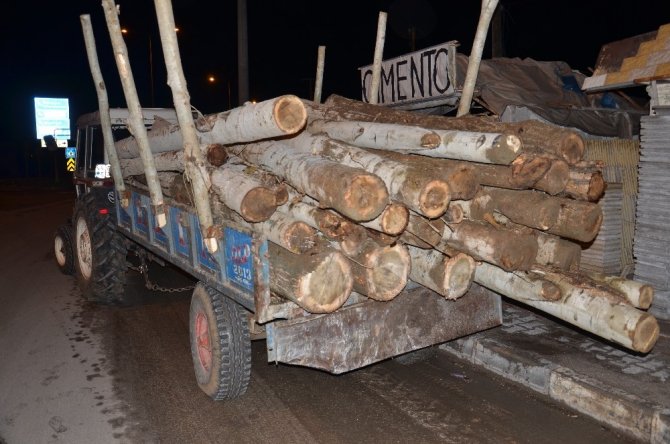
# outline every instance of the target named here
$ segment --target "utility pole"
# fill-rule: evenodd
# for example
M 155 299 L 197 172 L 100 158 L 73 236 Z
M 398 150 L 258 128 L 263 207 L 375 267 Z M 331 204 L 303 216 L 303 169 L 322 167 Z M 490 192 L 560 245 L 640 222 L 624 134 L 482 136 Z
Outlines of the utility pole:
M 249 76 L 248 53 L 247 15 L 247 4 L 246 0 L 237 0 L 237 4 L 238 58 L 238 95 L 239 105 L 241 105 L 249 100 Z

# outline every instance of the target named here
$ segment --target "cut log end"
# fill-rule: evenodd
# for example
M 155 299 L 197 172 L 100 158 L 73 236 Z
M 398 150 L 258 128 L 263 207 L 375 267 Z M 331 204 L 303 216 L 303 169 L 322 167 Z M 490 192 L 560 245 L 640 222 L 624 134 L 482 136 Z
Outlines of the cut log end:
M 503 134 L 497 137 L 492 147 L 489 151 L 487 157 L 492 163 L 499 164 L 509 164 L 513 162 L 516 157 L 520 154 L 521 146 L 521 140 L 516 135 L 510 134 Z
M 297 96 L 290 95 L 280 97 L 274 105 L 273 116 L 279 128 L 287 134 L 293 134 L 299 131 L 305 126 L 307 119 L 307 112 L 304 104 Z
M 559 153 L 569 165 L 574 165 L 581 161 L 583 157 L 585 149 L 585 143 L 582 137 L 576 133 L 570 132 L 563 136 L 559 142 L 558 149 Z
M 446 260 L 445 268 L 443 288 L 446 289 L 445 295 L 446 299 L 456 299 L 464 295 L 469 289 L 473 279 L 476 268 L 475 260 L 467 254 L 460 253 Z
M 409 211 L 405 206 L 392 203 L 384 211 L 381 216 L 381 226 L 384 233 L 391 235 L 398 235 L 404 231 L 407 226 L 409 219 Z
M 598 201 L 603 194 L 606 188 L 606 183 L 601 173 L 598 172 L 593 174 L 589 183 L 589 187 L 586 196 L 588 201 L 594 202 Z
M 522 188 L 528 188 L 539 181 L 543 177 L 550 167 L 552 162 L 548 157 L 528 156 L 522 154 L 516 158 L 512 164 L 512 177 L 510 181 L 512 184 Z
M 277 207 L 276 196 L 273 191 L 266 188 L 258 187 L 249 191 L 243 199 L 241 205 L 241 215 L 246 221 L 254 223 L 265 221 L 274 213 Z
M 430 149 L 435 148 L 440 145 L 441 141 L 440 135 L 434 132 L 430 132 L 425 134 L 421 137 L 420 146 L 424 148 Z
M 315 246 L 316 230 L 313 228 L 302 222 L 295 222 L 286 229 L 283 234 L 284 245 L 286 245 L 291 252 L 298 254 L 303 254 L 312 251 Z
M 652 286 L 648 285 L 642 285 L 639 290 L 638 305 L 641 309 L 646 309 L 650 308 L 654 298 L 654 290 Z
M 653 347 L 658 339 L 660 332 L 660 330 L 657 319 L 651 315 L 645 313 L 639 319 L 633 330 L 629 332 L 632 342 L 633 349 L 642 353 L 648 353 Z
M 441 216 L 446 210 L 451 199 L 451 194 L 449 186 L 445 181 L 439 180 L 434 180 L 425 184 L 419 196 L 419 207 L 423 215 L 431 219 Z
M 344 196 L 345 207 L 340 212 L 346 213 L 347 216 L 359 221 L 368 221 L 380 215 L 387 205 L 389 200 L 388 192 L 385 185 L 380 178 L 374 175 L 367 174 L 357 176 L 345 192 Z
M 564 161 L 560 160 L 554 160 L 546 172 L 533 187 L 539 190 L 541 190 L 551 195 L 555 195 L 565 190 L 569 180 L 570 169 L 568 164 Z
M 445 214 L 443 218 L 446 223 L 451 224 L 457 224 L 463 221 L 465 214 L 462 204 L 456 204 L 452 202 L 449 205 Z
M 544 281 L 541 286 L 540 295 L 544 300 L 551 301 L 557 301 L 561 299 L 562 295 L 561 291 L 560 291 L 559 287 L 552 283 L 547 281 Z
M 209 144 L 206 149 L 206 156 L 207 160 L 212 166 L 219 167 L 226 163 L 228 159 L 228 154 L 224 146 L 220 144 Z
M 330 252 L 313 271 L 300 279 L 296 301 L 304 309 L 312 313 L 329 313 L 335 311 L 345 303 L 351 292 L 353 285 L 353 279 L 348 261 L 340 252 Z
M 396 246 L 379 248 L 369 256 L 366 266 L 367 288 L 367 297 L 380 301 L 388 301 L 394 298 L 403 290 L 406 285 L 410 269 L 410 257 L 406 248 L 400 245 L 394 245 Z

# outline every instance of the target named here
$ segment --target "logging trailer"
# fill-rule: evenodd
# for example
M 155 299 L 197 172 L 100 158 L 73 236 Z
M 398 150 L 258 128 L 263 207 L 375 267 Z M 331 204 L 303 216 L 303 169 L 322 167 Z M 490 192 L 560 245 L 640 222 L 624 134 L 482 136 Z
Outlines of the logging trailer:
M 598 162 L 584 161 L 584 139 L 572 130 L 534 121 L 503 123 L 490 118 L 451 118 L 400 111 L 332 95 L 323 104 L 287 95 L 205 116 L 193 111 L 181 68 L 170 2 L 155 0 L 163 48 L 175 109 L 141 109 L 113 1 L 102 0 L 128 109 L 110 109 L 88 15 L 80 16 L 100 111 L 78 119 L 75 182 L 77 196 L 71 223 L 57 229 L 54 245 L 57 264 L 64 273 L 75 274 L 85 298 L 107 304 L 123 303 L 129 253 L 139 258 L 139 271 L 147 273 L 147 261 L 172 264 L 198 280 L 191 298 L 189 329 L 194 370 L 199 387 L 214 400 L 232 399 L 245 393 L 250 377 L 250 337 L 265 336 L 268 361 L 310 367 L 340 374 L 502 324 L 501 294 L 635 352 L 648 353 L 659 339 L 659 322 L 648 312 L 654 293 L 652 286 L 621 277 L 594 274 L 580 269 L 581 244 L 595 240 L 604 216 L 597 202 L 606 188 Z
M 271 290 L 271 253 L 285 255 L 263 236 L 229 220 L 222 222 L 218 247 L 214 253 L 209 252 L 194 208 L 166 196 L 167 224 L 159 227 L 146 187 L 136 180 L 126 182 L 128 205 L 124 207 L 109 175 L 109 166 L 104 154 L 99 111 L 78 118 L 76 164 L 73 178 L 77 195 L 71 224 L 64 224 L 56 231 L 55 250 L 58 265 L 65 274 L 75 274 L 84 296 L 91 301 L 106 304 L 123 304 L 128 252 L 141 259 L 140 271 L 147 272 L 146 261 L 168 262 L 199 280 L 192 295 L 190 314 L 190 330 L 192 354 L 197 382 L 204 392 L 216 400 L 235 398 L 245 393 L 250 377 L 250 333 L 263 332 L 266 339 L 268 361 L 305 366 L 340 374 L 389 358 L 406 354 L 410 361 L 415 357 L 407 353 L 502 324 L 500 296 L 480 287 L 470 289 L 469 294 L 456 300 L 449 300 L 422 286 L 410 285 L 391 301 L 377 301 L 353 293 L 339 309 L 329 313 L 310 313 L 294 302 L 274 296 Z M 144 122 L 149 128 L 156 122 L 177 122 L 173 109 L 142 109 Z M 115 140 L 128 137 L 126 109 L 110 109 Z M 339 285 L 340 276 L 321 276 L 328 278 L 325 282 L 313 282 L 318 286 Z M 229 183 L 233 190 L 240 184 Z

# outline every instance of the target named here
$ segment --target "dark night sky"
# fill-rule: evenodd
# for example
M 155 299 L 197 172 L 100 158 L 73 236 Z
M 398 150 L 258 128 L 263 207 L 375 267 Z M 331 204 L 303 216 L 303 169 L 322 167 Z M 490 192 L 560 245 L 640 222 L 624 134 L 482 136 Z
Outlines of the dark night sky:
M 461 42 L 460 52 L 469 54 L 479 14 L 480 0 L 371 0 L 320 2 L 310 0 L 272 1 L 248 0 L 250 87 L 252 99 L 262 100 L 290 93 L 306 98 L 311 97 L 318 45 L 326 45 L 323 98 L 333 93 L 360 99 L 358 67 L 372 63 L 379 10 L 389 13 L 384 58 L 391 58 L 411 51 L 406 29 L 416 27 L 418 49 L 453 40 Z M 34 143 L 33 96 L 69 98 L 73 126 L 77 115 L 94 110 L 97 104 L 83 43 L 79 14 L 91 14 L 100 59 L 112 106 L 125 106 L 100 1 L 73 0 L 54 2 L 23 0 L 4 7 L 0 32 L 2 119 L 3 150 L 10 155 L 0 168 L 0 177 L 21 174 L 11 163 Z M 499 0 L 504 7 L 505 49 L 509 57 L 533 58 L 537 60 L 562 60 L 585 73 L 593 66 L 602 44 L 650 31 L 670 21 L 670 0 L 565 0 L 560 2 L 543 0 Z M 230 78 L 233 105 L 237 104 L 236 63 L 236 0 L 202 1 L 173 0 L 183 64 L 193 105 L 205 114 L 228 109 L 227 82 Z M 142 106 L 150 106 L 149 40 L 153 49 L 155 106 L 171 106 L 171 92 L 167 86 L 153 3 L 149 0 L 118 0 L 121 6 L 121 24 L 130 31 L 126 38 L 132 66 Z M 211 73 L 224 81 L 212 85 L 206 81 Z M 488 47 L 483 58 L 491 57 Z

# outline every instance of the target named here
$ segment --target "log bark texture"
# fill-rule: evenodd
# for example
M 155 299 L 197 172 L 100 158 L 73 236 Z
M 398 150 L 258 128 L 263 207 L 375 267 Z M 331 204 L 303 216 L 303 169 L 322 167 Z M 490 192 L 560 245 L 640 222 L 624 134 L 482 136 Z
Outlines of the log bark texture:
M 239 145 L 229 148 L 232 152 L 246 161 L 266 169 L 280 177 L 299 191 L 308 195 L 317 200 L 323 207 L 335 209 L 340 213 L 356 221 L 365 221 L 373 219 L 381 213 L 389 202 L 388 192 L 384 183 L 378 176 L 371 174 L 360 168 L 353 168 L 312 155 L 292 152 L 291 148 L 279 142 L 264 142 L 251 145 Z

